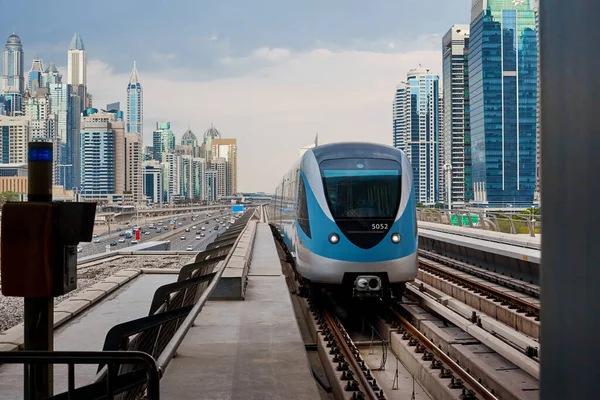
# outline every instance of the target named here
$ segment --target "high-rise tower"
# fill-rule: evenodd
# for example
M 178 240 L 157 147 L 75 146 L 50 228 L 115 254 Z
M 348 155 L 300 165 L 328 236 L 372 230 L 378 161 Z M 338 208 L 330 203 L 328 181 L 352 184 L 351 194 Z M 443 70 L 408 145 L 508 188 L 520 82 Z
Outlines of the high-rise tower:
M 537 4 L 534 5 L 533 9 L 535 13 L 536 33 L 536 37 L 538 49 L 537 70 L 537 96 L 536 119 L 536 186 L 534 199 L 541 203 L 541 92 L 540 57 L 539 50 L 540 46 L 539 23 L 539 7 L 541 0 L 537 0 Z
M 40 86 L 48 88 L 50 84 L 58 84 L 62 83 L 62 76 L 58 70 L 53 62 L 50 62 L 47 67 L 42 74 L 42 81 Z
M 28 75 L 28 87 L 30 95 L 34 97 L 37 92 L 37 90 L 42 84 L 42 76 L 44 72 L 42 60 L 36 57 L 32 63 L 31 69 Z
M 471 169 L 469 87 L 468 70 L 469 25 L 453 25 L 442 39 L 443 65 L 444 127 L 443 142 L 439 145 L 443 149 L 445 165 L 452 168 L 443 167 L 444 174 L 451 175 L 450 183 L 445 182 L 450 191 L 451 205 L 462 206 L 472 198 Z
M 87 61 L 85 48 L 80 35 L 76 32 L 72 38 L 68 52 L 68 63 L 67 84 L 71 85 L 73 92 L 77 93 L 81 100 L 81 108 L 82 110 L 86 108 L 87 88 Z
M 127 133 L 136 133 L 143 136 L 143 90 L 139 78 L 136 66 L 136 62 L 134 61 L 133 67 L 127 89 Z
M 3 53 L 3 74 L 0 83 L 0 90 L 7 92 L 14 92 L 24 94 L 25 90 L 24 67 L 24 56 L 23 47 L 20 38 L 14 32 L 7 39 Z
M 512 205 L 530 205 L 533 201 L 536 182 L 536 114 L 537 92 L 537 66 L 538 48 L 536 36 L 535 16 L 528 0 L 473 0 L 470 30 L 469 55 L 469 76 L 472 165 L 474 201 L 481 204 Z
M 408 72 L 406 81 L 397 86 L 394 104 L 394 145 L 405 151 L 411 162 L 413 173 L 413 179 L 416 201 L 433 206 L 439 199 L 439 160 L 440 112 L 439 76 L 431 73 L 429 69 L 419 68 Z

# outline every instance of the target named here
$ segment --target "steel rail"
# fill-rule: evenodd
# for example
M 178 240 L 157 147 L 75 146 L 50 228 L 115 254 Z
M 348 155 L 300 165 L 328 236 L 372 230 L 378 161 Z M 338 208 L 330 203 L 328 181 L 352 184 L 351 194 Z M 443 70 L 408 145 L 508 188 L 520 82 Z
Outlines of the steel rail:
M 345 339 L 339 327 L 336 319 L 325 309 L 323 312 L 323 316 L 326 322 L 331 328 L 333 334 L 343 353 L 345 353 L 346 359 L 350 363 L 355 375 L 353 376 L 357 376 L 360 384 L 369 399 L 375 400 L 379 400 L 381 399 L 374 390 L 357 361 L 355 356 Z
M 452 259 L 451 257 L 444 256 L 427 250 L 419 249 L 418 254 L 428 260 L 434 261 L 449 267 L 489 281 L 521 292 L 536 298 L 540 298 L 540 287 L 514 278 L 510 278 L 500 274 L 485 270 L 485 269 L 468 264 L 462 261 Z
M 511 295 L 486 285 L 467 278 L 437 266 L 428 261 L 419 258 L 419 268 L 429 271 L 460 283 L 466 286 L 469 286 L 485 294 L 489 295 L 507 303 L 529 312 L 539 319 L 540 306 Z
M 468 373 L 450 357 L 439 348 L 407 320 L 396 310 L 392 306 L 388 306 L 390 310 L 399 321 L 402 326 L 412 335 L 429 351 L 461 378 L 466 386 L 470 387 L 485 400 L 497 400 L 499 399 Z

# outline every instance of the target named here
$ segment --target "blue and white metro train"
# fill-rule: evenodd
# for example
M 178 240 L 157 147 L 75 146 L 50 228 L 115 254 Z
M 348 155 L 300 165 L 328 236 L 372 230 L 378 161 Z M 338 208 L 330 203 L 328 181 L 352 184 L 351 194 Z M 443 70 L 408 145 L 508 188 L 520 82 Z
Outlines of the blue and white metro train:
M 336 143 L 316 147 L 305 152 L 279 184 L 269 206 L 270 221 L 278 230 L 294 259 L 297 272 L 309 282 L 348 292 L 352 290 L 353 296 L 386 295 L 392 292 L 397 298 L 404 290 L 406 282 L 416 279 L 418 265 L 417 252 L 418 240 L 412 167 L 404 152 L 389 146 L 369 143 Z

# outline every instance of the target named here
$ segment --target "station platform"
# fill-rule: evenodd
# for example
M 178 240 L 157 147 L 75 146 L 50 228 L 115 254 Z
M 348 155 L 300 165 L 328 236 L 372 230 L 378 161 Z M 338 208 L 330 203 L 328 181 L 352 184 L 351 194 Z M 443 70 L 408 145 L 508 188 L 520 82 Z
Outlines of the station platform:
M 247 286 L 243 300 L 212 300 L 207 302 L 170 363 L 161 382 L 161 399 L 169 400 L 202 399 L 212 400 L 225 399 L 284 399 L 311 400 L 320 398 L 316 383 L 312 375 L 301 334 L 297 324 L 288 288 L 281 267 L 274 240 L 269 225 L 265 223 L 258 223 L 251 260 L 247 275 Z

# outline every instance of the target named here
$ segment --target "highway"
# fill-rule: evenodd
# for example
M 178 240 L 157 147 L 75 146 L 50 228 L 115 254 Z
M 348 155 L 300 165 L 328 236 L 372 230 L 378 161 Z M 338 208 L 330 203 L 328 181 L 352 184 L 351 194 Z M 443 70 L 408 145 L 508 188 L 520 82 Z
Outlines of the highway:
M 163 236 L 174 231 L 169 229 L 165 230 L 164 226 L 169 227 L 169 223 L 171 216 L 165 216 L 165 218 L 141 224 L 141 229 L 149 234 L 142 234 L 140 243 L 156 240 L 171 240 L 171 250 L 186 250 L 187 246 L 191 245 L 194 251 L 202 251 L 216 236 L 220 232 L 224 231 L 225 227 L 221 226 L 222 222 L 221 216 L 226 214 L 231 218 L 230 212 L 224 213 L 217 213 L 210 211 L 210 217 L 206 218 L 206 213 L 185 215 L 177 216 L 176 227 L 175 231 L 172 236 Z M 131 242 L 135 238 L 127 239 L 120 235 L 131 229 L 132 225 L 115 225 L 110 236 L 106 233 L 100 234 L 89 243 L 81 243 L 82 251 L 78 253 L 78 258 L 85 257 L 100 253 L 106 252 L 106 246 L 110 244 L 113 240 L 117 240 L 117 246 L 110 246 L 111 251 L 121 250 L 133 246 Z M 205 235 L 201 240 L 196 240 L 196 230 L 191 227 L 196 226 L 198 230 L 202 226 L 206 228 Z M 152 222 L 156 228 L 159 221 L 162 221 L 163 225 L 160 230 L 148 227 Z M 220 218 L 220 229 L 215 232 L 214 227 L 216 224 L 214 218 Z M 183 228 L 190 227 L 190 232 L 185 232 Z M 199 217 L 192 221 L 192 215 L 198 215 Z M 184 241 L 179 238 L 183 236 L 187 237 Z M 122 230 L 119 232 L 115 231 L 118 227 Z M 160 236 L 164 237 L 161 239 L 156 239 Z M 205 224 L 208 219 L 209 224 Z M 124 240 L 124 242 L 118 242 L 120 240 Z

